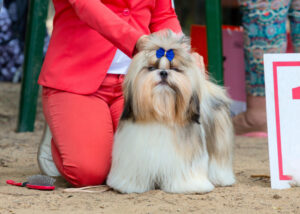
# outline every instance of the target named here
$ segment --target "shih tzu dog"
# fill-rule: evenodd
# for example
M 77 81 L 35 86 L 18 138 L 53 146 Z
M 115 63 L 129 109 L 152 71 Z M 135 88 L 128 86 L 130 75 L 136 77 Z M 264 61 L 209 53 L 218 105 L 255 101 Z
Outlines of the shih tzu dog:
M 176 35 L 170 31 L 149 35 L 149 41 L 133 59 L 124 82 L 124 91 L 125 105 L 115 137 L 113 149 L 111 170 L 106 183 L 114 189 L 122 193 L 140 193 L 158 188 L 164 191 L 172 193 L 204 193 L 213 190 L 215 186 L 225 186 L 232 185 L 235 181 L 232 165 L 233 139 L 233 129 L 229 112 L 230 101 L 223 88 L 209 81 L 192 56 L 189 44 L 189 40 L 185 37 Z

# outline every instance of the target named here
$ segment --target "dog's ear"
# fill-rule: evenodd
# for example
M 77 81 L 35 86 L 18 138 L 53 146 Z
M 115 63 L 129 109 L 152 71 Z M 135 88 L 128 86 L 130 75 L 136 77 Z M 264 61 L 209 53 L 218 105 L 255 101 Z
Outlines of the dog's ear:
M 187 113 L 187 115 L 190 121 L 191 122 L 195 123 L 200 124 L 200 107 L 199 98 L 196 92 L 194 92 L 190 100 L 189 107 Z
M 129 87 L 128 86 L 128 91 L 124 98 L 124 107 L 122 115 L 120 119 L 120 120 L 124 120 L 133 119 L 134 121 L 134 116 L 132 106 L 132 96 L 133 96 L 131 92 L 131 88 Z

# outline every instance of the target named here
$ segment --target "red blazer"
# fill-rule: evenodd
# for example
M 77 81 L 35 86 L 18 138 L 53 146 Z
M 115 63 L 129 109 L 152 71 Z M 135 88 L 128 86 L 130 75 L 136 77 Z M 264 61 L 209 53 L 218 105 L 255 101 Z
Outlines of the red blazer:
M 39 78 L 38 83 L 44 86 L 81 94 L 87 94 L 95 92 L 101 84 L 112 61 L 117 48 L 129 56 L 132 56 L 137 40 L 142 35 L 168 28 L 178 33 L 182 31 L 174 10 L 171 4 L 171 0 L 65 0 L 53 0 L 54 5 L 56 12 L 53 24 L 53 31 L 49 46 Z

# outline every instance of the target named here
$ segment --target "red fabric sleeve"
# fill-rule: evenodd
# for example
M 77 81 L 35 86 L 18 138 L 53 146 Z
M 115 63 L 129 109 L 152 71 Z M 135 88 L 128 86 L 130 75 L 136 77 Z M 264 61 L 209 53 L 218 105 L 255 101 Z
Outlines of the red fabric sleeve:
M 151 23 L 150 24 L 150 28 L 151 32 L 156 32 L 165 29 L 171 29 L 173 32 L 178 33 L 182 33 L 181 27 L 174 9 L 172 6 L 172 4 L 171 0 L 156 0 L 156 3 L 155 8 L 152 13 Z
M 76 13 L 80 19 L 86 23 L 92 28 L 98 32 L 128 56 L 132 57 L 135 47 L 137 41 L 144 33 L 138 31 L 133 27 L 119 17 L 112 11 L 108 8 L 99 0 L 69 0 Z

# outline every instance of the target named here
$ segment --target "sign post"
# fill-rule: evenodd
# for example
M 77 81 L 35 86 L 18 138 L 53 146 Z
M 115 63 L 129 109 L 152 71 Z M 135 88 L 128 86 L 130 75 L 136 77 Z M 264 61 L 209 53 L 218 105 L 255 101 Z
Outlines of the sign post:
M 289 188 L 294 174 L 299 174 L 300 170 L 300 89 L 300 54 L 264 54 L 264 61 L 266 94 L 267 110 L 268 132 L 269 153 L 271 177 L 271 186 L 275 189 L 282 189 Z

